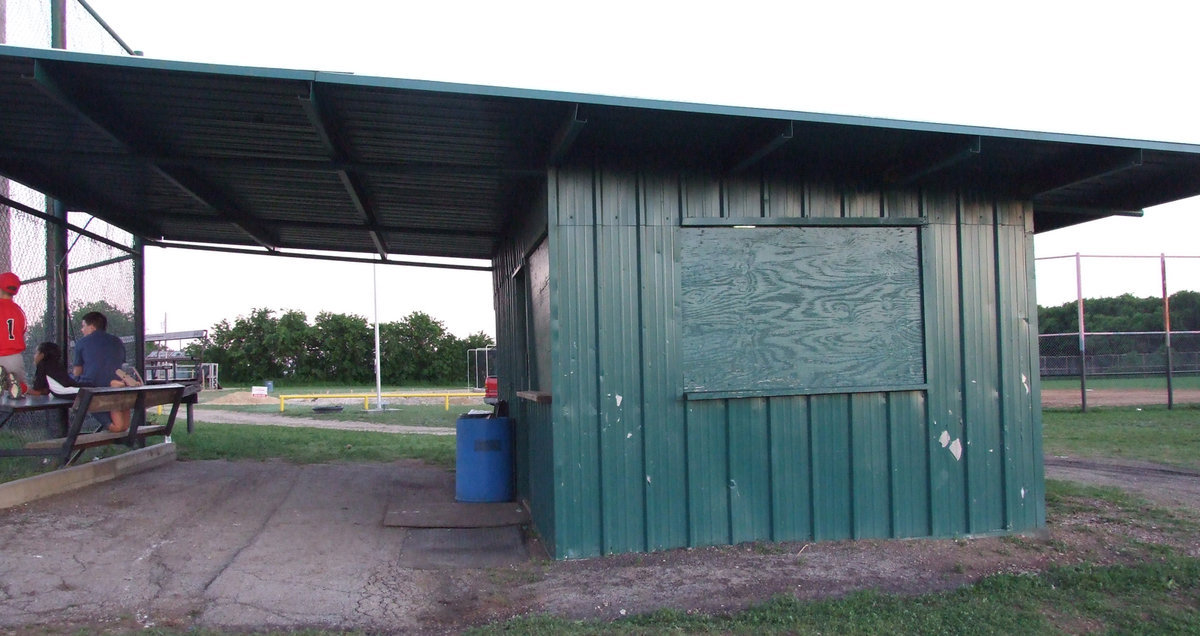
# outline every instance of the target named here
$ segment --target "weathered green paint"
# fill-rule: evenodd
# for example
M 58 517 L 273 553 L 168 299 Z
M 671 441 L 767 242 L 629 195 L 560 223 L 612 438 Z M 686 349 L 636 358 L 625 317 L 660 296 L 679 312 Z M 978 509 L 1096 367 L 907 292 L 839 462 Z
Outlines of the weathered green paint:
M 888 448 L 890 453 L 891 521 L 892 537 L 911 537 L 928 536 L 930 532 L 930 522 L 928 466 L 928 431 L 925 406 L 926 402 L 925 392 L 914 391 L 887 394 Z
M 960 278 L 961 295 L 963 364 L 961 383 L 964 402 L 963 461 L 966 469 L 968 532 L 977 533 L 1004 527 L 1003 500 L 997 494 L 997 486 L 1002 487 L 1002 448 L 999 437 L 1000 424 L 997 382 L 999 365 L 996 327 L 997 307 L 995 293 L 994 211 L 990 200 L 973 196 L 963 197 L 959 224 Z
M 849 539 L 854 522 L 851 483 L 850 414 L 849 395 L 822 395 L 811 397 L 810 425 L 812 429 L 811 459 L 813 467 L 813 482 L 812 486 L 814 534 L 816 540 Z
M 520 405 L 516 412 L 533 425 L 518 436 L 519 459 L 550 462 L 525 469 L 521 491 L 534 508 L 534 522 L 557 557 L 569 557 L 748 541 L 942 536 L 1033 528 L 1044 521 L 1034 361 L 1029 240 L 1029 205 L 958 192 L 886 191 L 775 176 L 720 180 L 707 175 L 587 167 L 553 169 L 547 189 L 553 401 L 549 408 Z M 775 395 L 689 399 L 683 350 L 684 236 L 701 228 L 681 227 L 683 219 L 728 219 L 757 213 L 784 218 L 922 220 L 922 225 L 880 229 L 913 233 L 921 294 L 919 314 L 903 319 L 917 330 L 925 364 L 917 385 L 839 393 L 799 385 Z M 528 254 L 506 244 L 497 255 L 498 304 L 525 302 L 505 281 Z M 811 289 L 797 279 L 786 287 L 801 304 Z M 775 228 L 854 233 L 863 227 Z M 515 307 L 497 313 L 501 323 L 519 318 Z M 550 472 L 549 496 L 534 484 Z M 502 323 L 497 332 L 515 340 L 519 334 Z
M 517 400 L 514 392 L 531 388 L 524 383 L 530 372 L 524 352 L 528 316 L 525 310 L 526 290 L 523 286 L 525 279 L 515 275 L 523 266 L 527 256 L 543 237 L 547 228 L 546 209 L 550 206 L 545 198 L 538 198 L 532 206 L 519 214 L 518 232 L 508 237 L 494 258 L 493 268 L 495 309 L 497 318 L 497 340 L 506 345 L 498 348 L 497 375 L 504 380 L 500 386 L 502 397 L 510 404 L 510 414 L 517 423 L 514 433 L 515 473 L 517 497 L 528 502 L 534 524 L 542 531 L 549 550 L 555 552 L 554 537 L 556 497 L 552 427 L 553 414 L 548 406 Z
M 889 421 L 887 409 L 887 395 L 879 393 L 865 393 L 850 396 L 851 420 L 851 474 L 854 529 L 853 538 L 884 538 L 892 536 L 891 491 L 891 456 L 889 448 Z
M 771 473 L 769 461 L 771 445 L 766 398 L 753 398 L 729 401 L 727 410 L 729 443 L 728 452 L 729 472 L 728 491 L 729 495 L 730 529 L 732 541 L 736 543 L 771 537 Z
M 963 435 L 963 411 L 961 385 L 962 351 L 959 282 L 960 258 L 958 240 L 957 196 L 953 193 L 926 195 L 925 209 L 932 222 L 924 231 L 922 244 L 925 298 L 926 350 L 929 390 L 930 504 L 933 536 L 949 536 L 966 532 L 965 487 L 961 451 Z
M 771 538 L 780 541 L 794 541 L 812 538 L 810 431 L 808 409 L 809 398 L 797 396 L 770 398 L 769 460 L 771 469 L 771 495 L 772 527 Z
M 726 403 L 722 401 L 687 403 L 687 473 L 689 516 L 689 545 L 698 546 L 730 543 L 731 539 L 729 524 L 728 473 L 728 422 L 726 418 Z

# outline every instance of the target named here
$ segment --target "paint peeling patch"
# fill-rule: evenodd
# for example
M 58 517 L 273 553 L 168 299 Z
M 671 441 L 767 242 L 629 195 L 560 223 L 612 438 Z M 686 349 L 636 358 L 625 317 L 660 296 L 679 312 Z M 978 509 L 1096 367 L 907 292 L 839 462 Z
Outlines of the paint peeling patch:
M 1031 393 L 1030 384 L 1029 386 L 1028 377 L 1024 374 L 1021 375 L 1022 380 L 1022 384 L 1027 394 Z
M 627 439 L 629 439 L 633 437 L 632 433 L 627 433 Z
M 947 447 L 951 440 L 950 436 L 948 431 L 944 431 L 939 438 L 939 442 L 943 448 Z
M 954 456 L 956 460 L 961 460 L 962 450 L 962 445 L 959 439 L 955 439 L 950 443 L 949 447 L 950 453 Z
M 646 475 L 646 480 L 647 484 L 651 484 L 652 483 L 652 479 L 650 475 Z
M 623 397 L 619 394 L 615 396 L 616 406 L 620 407 L 622 403 L 623 399 Z
M 1026 496 L 1026 489 L 1024 488 L 1023 487 L 1020 491 L 1020 495 L 1023 500 Z

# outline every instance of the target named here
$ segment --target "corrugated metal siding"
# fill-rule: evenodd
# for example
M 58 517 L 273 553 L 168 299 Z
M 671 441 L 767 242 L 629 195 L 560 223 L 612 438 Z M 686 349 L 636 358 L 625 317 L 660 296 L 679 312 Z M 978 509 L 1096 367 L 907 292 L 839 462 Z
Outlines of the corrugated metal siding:
M 501 398 L 508 401 L 510 417 L 515 420 L 514 441 L 516 490 L 518 498 L 528 502 L 533 522 L 551 552 L 555 551 L 554 539 L 555 517 L 554 445 L 551 426 L 553 414 L 550 406 L 517 399 L 516 391 L 530 388 L 523 384 L 527 375 L 525 290 L 520 287 L 525 279 L 513 276 L 525 263 L 525 259 L 544 235 L 547 225 L 547 196 L 537 196 L 530 208 L 518 212 L 512 226 L 515 231 L 505 237 L 493 260 L 493 281 L 498 343 L 496 366 L 500 384 Z
M 641 349 L 645 486 L 645 509 L 656 513 L 646 515 L 646 549 L 655 550 L 687 544 L 688 515 L 685 414 L 679 399 L 682 389 L 682 371 L 674 348 L 679 340 L 679 276 L 674 266 L 676 249 L 676 227 L 679 221 L 679 181 L 675 177 L 647 177 L 640 183 L 639 199 L 642 203 L 639 248 L 640 277 L 638 295 Z
M 946 193 L 886 192 L 778 177 L 720 180 L 695 174 L 676 177 L 652 171 L 569 168 L 551 174 L 551 295 L 553 340 L 556 555 L 569 558 L 619 552 L 748 541 L 936 536 L 1035 528 L 1042 520 L 1042 485 L 1036 393 L 1032 352 L 1029 206 Z M 927 216 L 930 222 L 920 230 L 928 390 L 686 401 L 682 395 L 679 340 L 678 218 L 757 216 Z
M 922 253 L 924 276 L 926 350 L 929 411 L 930 479 L 932 534 L 940 537 L 966 532 L 966 502 L 963 463 L 954 457 L 954 443 L 963 444 L 963 399 L 961 382 L 962 352 L 959 282 L 959 258 L 957 198 L 954 194 L 932 194 L 925 197 L 925 209 L 931 224 L 923 230 Z

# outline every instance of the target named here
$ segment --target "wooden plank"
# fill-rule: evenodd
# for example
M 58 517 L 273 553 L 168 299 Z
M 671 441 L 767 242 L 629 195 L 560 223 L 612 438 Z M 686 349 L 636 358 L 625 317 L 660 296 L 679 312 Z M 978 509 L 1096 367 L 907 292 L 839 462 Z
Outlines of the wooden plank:
M 516 394 L 518 398 L 540 404 L 548 404 L 552 403 L 552 395 L 550 392 L 536 391 L 517 391 Z
M 923 385 L 924 381 L 921 292 L 916 230 L 912 228 L 700 228 L 681 231 L 681 299 L 684 388 L 685 392 L 768 390 L 788 387 L 839 393 L 839 389 Z
M 118 432 L 105 431 L 94 433 L 78 435 L 73 446 L 76 449 L 88 448 L 96 446 L 111 444 L 128 438 L 128 431 Z M 61 448 L 68 438 L 62 437 L 26 443 L 25 448 L 32 450 L 47 450 Z M 144 437 L 165 434 L 166 425 L 150 425 L 139 427 L 135 437 Z

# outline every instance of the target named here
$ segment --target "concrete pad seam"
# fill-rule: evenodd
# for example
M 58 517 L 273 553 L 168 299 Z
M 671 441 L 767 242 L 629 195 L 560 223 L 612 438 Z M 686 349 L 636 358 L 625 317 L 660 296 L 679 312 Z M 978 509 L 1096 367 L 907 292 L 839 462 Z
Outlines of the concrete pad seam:
M 214 582 L 221 577 L 224 573 L 237 559 L 245 549 L 256 542 L 287 499 L 291 496 L 300 480 L 300 473 L 296 473 L 286 493 L 276 501 L 269 514 L 265 515 L 259 526 L 251 535 L 249 539 L 232 554 L 214 575 L 204 584 L 203 589 L 206 595 Z

